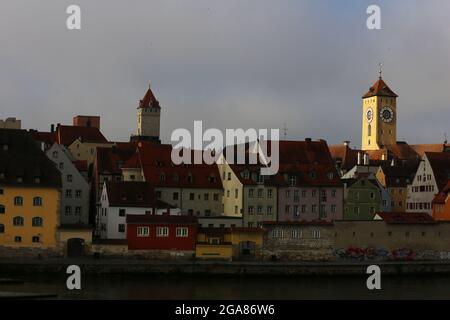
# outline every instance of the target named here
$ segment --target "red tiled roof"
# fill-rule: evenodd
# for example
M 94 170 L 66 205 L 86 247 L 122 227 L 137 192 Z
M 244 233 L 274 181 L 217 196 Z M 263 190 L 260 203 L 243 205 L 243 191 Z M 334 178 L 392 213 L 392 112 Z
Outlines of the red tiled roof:
M 157 199 L 155 193 L 154 188 L 147 182 L 119 181 L 110 181 L 106 182 L 106 186 L 109 204 L 110 206 L 117 207 L 123 206 L 130 207 L 166 208 L 173 207 L 166 203 Z
M 198 218 L 194 216 L 179 215 L 127 215 L 126 220 L 127 224 L 135 224 L 139 223 L 146 224 L 158 223 L 171 224 L 191 224 L 198 225 Z
M 67 146 L 74 142 L 76 139 L 81 138 L 82 141 L 104 143 L 108 142 L 106 138 L 103 135 L 98 128 L 94 127 L 78 126 L 73 126 L 59 125 L 56 129 L 57 143 Z
M 417 170 L 417 166 L 407 166 L 395 165 L 393 166 L 386 164 L 381 167 L 385 176 L 386 182 L 386 187 L 405 187 L 412 182 L 415 174 Z
M 443 144 L 424 144 L 410 145 L 410 146 L 419 156 L 423 156 L 425 153 L 426 152 L 443 152 L 446 150 L 444 149 L 450 148 L 450 144 L 445 144 L 441 143 Z
M 375 214 L 379 216 L 387 223 L 390 224 L 432 224 L 437 223 L 429 214 L 425 213 L 400 212 L 380 212 Z
M 30 133 L 34 140 L 41 142 L 44 142 L 45 144 L 52 145 L 56 142 L 57 142 L 57 139 L 56 132 L 42 132 L 31 130 L 30 129 Z
M 156 144 L 145 142 L 140 142 L 138 150 L 142 167 L 144 172 L 145 180 L 151 183 L 155 186 L 164 187 L 208 188 L 218 189 L 222 189 L 222 184 L 218 168 L 216 164 L 209 165 L 207 164 L 185 164 L 175 165 L 171 159 L 172 146 L 164 144 Z
M 129 142 L 127 143 L 115 143 L 111 148 L 107 147 L 98 147 L 96 155 L 96 162 L 97 170 L 98 174 L 104 174 L 121 175 L 122 171 L 121 169 L 123 164 L 136 153 L 137 147 L 137 142 Z
M 138 169 L 142 168 L 142 166 L 140 162 L 140 158 L 138 153 L 136 152 L 123 164 L 122 168 L 134 169 Z
M 387 85 L 380 76 L 380 78 L 369 88 L 369 91 L 364 94 L 363 99 L 366 98 L 376 96 L 397 97 L 398 97 Z
M 140 108 L 144 108 L 153 107 L 160 108 L 159 102 L 158 101 L 152 91 L 150 87 L 149 87 L 147 91 L 142 100 L 140 100 L 139 106 Z
M 357 164 L 358 158 L 358 152 L 362 152 L 359 150 L 350 148 L 348 145 L 344 145 L 343 144 L 339 145 L 335 145 L 329 146 L 330 153 L 332 158 L 335 162 L 340 162 L 340 167 L 343 169 L 347 170 L 347 171 L 351 169 Z

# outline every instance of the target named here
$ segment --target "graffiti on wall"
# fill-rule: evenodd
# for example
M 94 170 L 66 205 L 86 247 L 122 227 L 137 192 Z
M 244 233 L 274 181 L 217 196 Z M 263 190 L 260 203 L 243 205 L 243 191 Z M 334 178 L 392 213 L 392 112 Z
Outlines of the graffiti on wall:
M 416 257 L 416 253 L 412 250 L 407 248 L 402 248 L 390 251 L 380 248 L 369 247 L 365 248 L 354 247 L 350 247 L 344 250 L 343 248 L 335 250 L 335 255 L 338 259 L 351 260 L 363 261 L 364 260 L 412 260 Z

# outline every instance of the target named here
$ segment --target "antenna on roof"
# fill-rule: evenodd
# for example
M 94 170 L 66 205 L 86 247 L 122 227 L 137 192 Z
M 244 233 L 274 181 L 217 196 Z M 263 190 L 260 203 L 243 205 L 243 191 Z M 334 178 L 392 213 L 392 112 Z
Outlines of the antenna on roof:
M 287 134 L 288 130 L 287 125 L 285 122 L 283 125 L 283 139 L 286 140 L 287 140 Z
M 444 144 L 447 144 L 448 142 L 447 135 L 448 134 L 444 133 Z
M 379 79 L 383 78 L 382 77 L 382 64 L 380 61 L 378 65 L 379 65 Z
M 151 89 L 151 82 L 149 82 L 148 85 L 149 89 Z

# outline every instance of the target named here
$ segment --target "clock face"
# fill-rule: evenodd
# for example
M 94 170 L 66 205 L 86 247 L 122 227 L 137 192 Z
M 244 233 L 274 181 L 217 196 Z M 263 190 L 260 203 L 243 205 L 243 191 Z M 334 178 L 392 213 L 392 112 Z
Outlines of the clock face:
M 373 109 L 371 108 L 369 108 L 366 113 L 366 118 L 367 122 L 370 122 L 368 123 L 372 122 L 373 118 Z
M 389 107 L 383 107 L 380 112 L 380 117 L 383 122 L 387 123 L 392 122 L 394 118 L 394 114 L 393 110 Z

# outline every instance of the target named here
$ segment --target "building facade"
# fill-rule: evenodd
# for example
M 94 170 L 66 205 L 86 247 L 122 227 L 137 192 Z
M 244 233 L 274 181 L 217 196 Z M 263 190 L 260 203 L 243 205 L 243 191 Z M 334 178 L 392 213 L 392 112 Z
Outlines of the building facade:
M 50 149 L 46 151 L 47 156 L 55 165 L 61 173 L 62 181 L 62 190 L 60 208 L 60 224 L 89 224 L 89 197 L 90 187 L 85 177 L 79 172 L 72 159 L 70 152 L 63 146 L 55 143 Z

